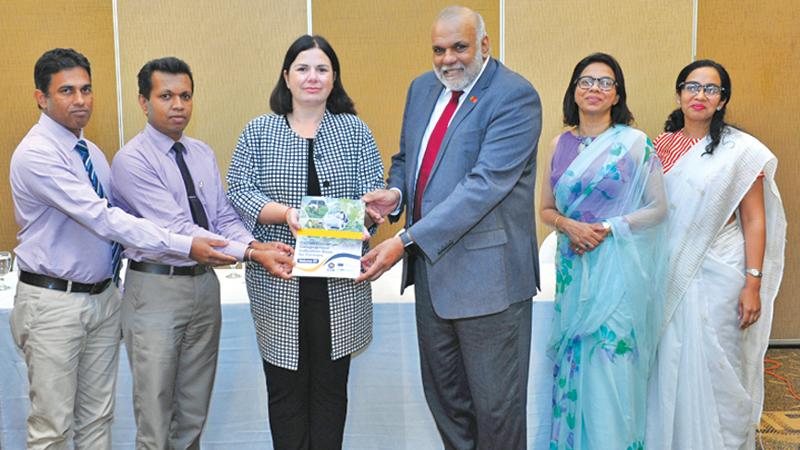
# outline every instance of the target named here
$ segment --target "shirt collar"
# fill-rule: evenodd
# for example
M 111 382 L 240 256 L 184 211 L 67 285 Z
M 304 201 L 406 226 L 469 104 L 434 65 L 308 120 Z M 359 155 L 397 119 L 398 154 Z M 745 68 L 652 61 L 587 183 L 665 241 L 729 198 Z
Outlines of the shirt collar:
M 80 136 L 76 137 L 71 131 L 50 117 L 42 111 L 38 124 L 44 128 L 48 132 L 52 134 L 57 138 L 59 142 L 65 142 L 70 148 L 75 146 L 79 139 L 84 139 L 83 129 L 80 132 Z
M 145 125 L 144 134 L 155 144 L 156 148 L 164 153 L 168 153 L 172 148 L 176 141 L 156 129 L 148 122 Z M 184 147 L 188 149 L 187 142 L 184 134 L 182 134 L 180 139 L 176 142 L 181 142 Z

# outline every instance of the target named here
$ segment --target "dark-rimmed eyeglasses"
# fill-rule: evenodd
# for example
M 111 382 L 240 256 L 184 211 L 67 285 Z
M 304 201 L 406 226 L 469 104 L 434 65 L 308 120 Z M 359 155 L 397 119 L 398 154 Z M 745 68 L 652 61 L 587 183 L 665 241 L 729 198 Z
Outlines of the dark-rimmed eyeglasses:
M 681 82 L 678 87 L 694 96 L 698 95 L 702 90 L 707 97 L 714 97 L 719 95 L 726 89 L 718 85 L 709 83 L 704 85 L 698 82 Z
M 582 76 L 575 81 L 575 85 L 580 88 L 586 90 L 590 89 L 597 83 L 600 90 L 605 91 L 609 91 L 615 87 L 617 83 L 613 78 L 609 77 L 603 77 L 597 78 L 589 76 Z

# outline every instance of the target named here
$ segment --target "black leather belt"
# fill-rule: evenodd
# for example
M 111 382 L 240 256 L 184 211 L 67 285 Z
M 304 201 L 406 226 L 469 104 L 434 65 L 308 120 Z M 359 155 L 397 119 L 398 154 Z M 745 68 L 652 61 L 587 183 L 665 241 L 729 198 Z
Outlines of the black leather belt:
M 142 272 L 155 274 L 168 275 L 193 276 L 201 275 L 211 270 L 210 266 L 203 265 L 185 266 L 175 266 L 153 263 L 145 262 L 129 261 L 128 267 L 132 270 Z
M 67 292 L 84 293 L 88 293 L 91 295 L 96 295 L 105 291 L 111 283 L 111 278 L 105 280 L 97 283 L 91 284 L 80 283 L 58 278 L 32 273 L 25 271 L 21 271 L 19 280 L 27 284 L 39 287 Z

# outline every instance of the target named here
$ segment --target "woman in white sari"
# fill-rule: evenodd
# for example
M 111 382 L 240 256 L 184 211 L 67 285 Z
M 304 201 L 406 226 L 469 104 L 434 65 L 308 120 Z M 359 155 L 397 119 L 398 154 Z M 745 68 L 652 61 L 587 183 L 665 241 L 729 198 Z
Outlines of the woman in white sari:
M 763 359 L 768 342 L 774 301 L 782 276 L 786 224 L 781 200 L 774 180 L 777 163 L 775 156 L 755 138 L 724 123 L 724 115 L 731 96 L 731 81 L 723 66 L 709 60 L 700 60 L 690 64 L 681 71 L 676 82 L 676 96 L 679 106 L 667 120 L 664 133 L 656 139 L 655 146 L 663 166 L 670 205 L 668 218 L 670 258 L 665 315 L 665 326 L 649 388 L 646 448 L 655 450 L 726 449 L 753 449 L 763 401 Z

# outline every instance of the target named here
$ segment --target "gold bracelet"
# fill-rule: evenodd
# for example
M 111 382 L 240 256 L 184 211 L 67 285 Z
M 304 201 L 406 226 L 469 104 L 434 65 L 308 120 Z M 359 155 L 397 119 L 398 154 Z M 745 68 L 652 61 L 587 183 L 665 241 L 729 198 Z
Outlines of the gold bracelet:
M 562 231 L 558 228 L 558 224 L 559 220 L 563 217 L 560 215 L 558 215 L 555 220 L 554 223 L 554 227 L 556 230 L 557 231 Z

